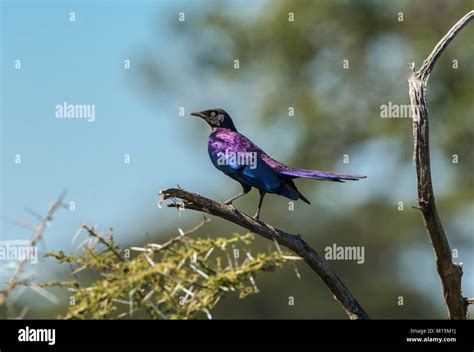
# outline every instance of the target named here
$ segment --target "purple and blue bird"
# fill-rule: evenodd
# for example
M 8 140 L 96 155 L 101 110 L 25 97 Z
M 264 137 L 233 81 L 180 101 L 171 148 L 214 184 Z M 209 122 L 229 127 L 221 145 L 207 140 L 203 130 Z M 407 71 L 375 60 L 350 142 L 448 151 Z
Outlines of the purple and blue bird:
M 241 184 L 243 191 L 237 195 L 227 200 L 224 204 L 230 204 L 237 199 L 248 193 L 253 187 L 259 190 L 260 197 L 256 213 L 253 218 L 259 219 L 260 211 L 265 194 L 270 193 L 280 195 L 293 200 L 300 199 L 309 204 L 309 200 L 298 190 L 293 180 L 297 178 L 305 178 L 325 181 L 342 182 L 346 180 L 357 180 L 367 177 L 362 176 L 288 167 L 272 158 L 245 136 L 238 132 L 231 118 L 224 110 L 216 108 L 190 114 L 204 119 L 212 129 L 211 133 L 208 138 L 208 152 L 213 165 L 225 174 Z

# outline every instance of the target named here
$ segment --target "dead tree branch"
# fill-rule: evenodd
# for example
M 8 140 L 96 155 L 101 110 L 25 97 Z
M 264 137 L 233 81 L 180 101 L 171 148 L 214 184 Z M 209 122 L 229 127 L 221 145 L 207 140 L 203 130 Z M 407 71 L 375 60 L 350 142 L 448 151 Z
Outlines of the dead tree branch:
M 42 218 L 40 223 L 35 227 L 35 232 L 33 237 L 30 242 L 30 251 L 34 248 L 41 239 L 48 225 L 51 221 L 53 216 L 57 209 L 63 206 L 63 201 L 68 191 L 64 190 L 55 202 L 49 206 L 46 216 Z M 28 262 L 29 258 L 25 258 L 20 261 L 14 273 L 5 287 L 0 293 L 0 305 L 4 304 L 9 294 L 15 287 L 19 278 Z
M 427 84 L 429 76 L 437 60 L 448 45 L 454 38 L 474 17 L 474 11 L 470 11 L 453 26 L 444 37 L 440 40 L 431 53 L 424 61 L 420 69 L 413 72 L 408 81 L 409 85 L 409 93 L 412 109 L 414 146 L 413 160 L 416 167 L 418 191 L 418 207 L 421 211 L 428 234 L 435 254 L 437 271 L 440 277 L 443 289 L 443 295 L 446 302 L 450 319 L 466 319 L 468 305 L 462 295 L 461 287 L 462 265 L 452 262 L 452 252 L 436 208 L 431 176 L 429 144 L 429 123 L 426 95 Z
M 286 233 L 236 210 L 232 205 L 227 205 L 194 193 L 191 193 L 181 189 L 170 188 L 160 192 L 163 196 L 162 200 L 171 199 L 174 201 L 167 206 L 189 209 L 211 214 L 239 225 L 269 240 L 275 240 L 280 244 L 288 248 L 300 256 L 320 277 L 329 288 L 340 303 L 348 315 L 350 319 L 369 319 L 368 315 L 334 271 L 326 260 L 322 257 L 307 243 L 298 235 Z M 181 199 L 180 203 L 175 199 Z

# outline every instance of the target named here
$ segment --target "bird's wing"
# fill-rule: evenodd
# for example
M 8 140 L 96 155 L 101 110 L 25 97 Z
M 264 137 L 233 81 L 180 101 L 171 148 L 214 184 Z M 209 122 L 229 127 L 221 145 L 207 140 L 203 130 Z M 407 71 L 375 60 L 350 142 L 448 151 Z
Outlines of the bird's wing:
M 281 185 L 278 174 L 271 166 L 267 164 L 262 156 L 266 156 L 262 149 L 257 146 L 245 136 L 235 131 L 226 131 L 221 133 L 216 133 L 210 136 L 209 143 L 209 153 L 212 161 L 217 168 L 231 177 L 239 181 L 269 192 L 275 192 Z
M 241 172 L 241 176 L 244 181 L 257 188 L 268 192 L 272 193 L 276 191 L 280 188 L 281 184 L 280 180 L 277 173 L 273 170 L 265 163 L 258 159 L 255 168 L 248 166 L 244 167 Z

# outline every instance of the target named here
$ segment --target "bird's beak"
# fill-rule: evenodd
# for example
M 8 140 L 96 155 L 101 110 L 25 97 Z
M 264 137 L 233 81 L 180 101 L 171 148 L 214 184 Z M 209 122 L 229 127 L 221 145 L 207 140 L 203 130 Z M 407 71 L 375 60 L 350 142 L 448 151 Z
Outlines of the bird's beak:
M 202 119 L 203 115 L 201 112 L 192 112 L 190 115 L 198 117 L 201 117 Z

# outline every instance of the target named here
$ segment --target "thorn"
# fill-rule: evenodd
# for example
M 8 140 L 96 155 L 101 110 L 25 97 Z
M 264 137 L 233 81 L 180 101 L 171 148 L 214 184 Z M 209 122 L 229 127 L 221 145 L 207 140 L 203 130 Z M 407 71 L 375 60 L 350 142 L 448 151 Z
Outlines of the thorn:
M 296 276 L 300 281 L 302 279 L 299 271 L 295 265 L 294 269 Z
M 26 213 L 27 212 L 38 220 L 41 221 L 43 220 L 43 216 L 40 215 L 40 214 L 33 210 L 29 208 L 25 208 Z

